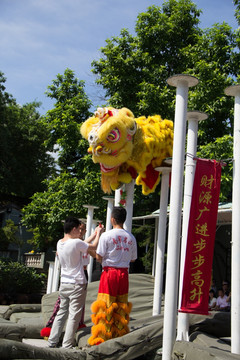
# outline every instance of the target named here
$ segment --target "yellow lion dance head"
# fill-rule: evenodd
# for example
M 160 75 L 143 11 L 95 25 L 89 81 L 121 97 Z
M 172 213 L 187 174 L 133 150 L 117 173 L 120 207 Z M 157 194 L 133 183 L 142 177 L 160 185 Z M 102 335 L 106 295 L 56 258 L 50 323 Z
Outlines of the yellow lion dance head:
M 128 183 L 135 178 L 138 185 L 142 184 L 142 192 L 146 195 L 154 191 L 160 179 L 159 172 L 155 171 L 154 167 L 161 165 L 163 159 L 172 155 L 173 137 L 173 125 L 172 121 L 166 120 L 162 120 L 159 115 L 151 116 L 147 118 L 141 117 L 136 119 L 131 111 L 126 108 L 118 109 L 110 108 L 98 108 L 94 115 L 83 123 L 81 127 L 81 135 L 88 140 L 89 144 L 88 152 L 92 154 L 93 161 L 100 164 L 102 179 L 102 188 L 104 192 L 109 193 L 113 190 L 115 190 L 124 183 Z

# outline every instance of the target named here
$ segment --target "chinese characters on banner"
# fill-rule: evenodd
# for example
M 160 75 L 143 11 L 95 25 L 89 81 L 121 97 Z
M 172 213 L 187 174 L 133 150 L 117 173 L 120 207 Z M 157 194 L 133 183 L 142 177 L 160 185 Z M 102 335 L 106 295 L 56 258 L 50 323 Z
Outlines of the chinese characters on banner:
M 189 221 L 187 244 L 182 293 L 181 312 L 201 314 L 208 315 L 208 304 L 214 247 L 216 227 L 221 176 L 221 163 L 211 160 L 197 159 L 196 169 L 193 188 L 191 207 Z

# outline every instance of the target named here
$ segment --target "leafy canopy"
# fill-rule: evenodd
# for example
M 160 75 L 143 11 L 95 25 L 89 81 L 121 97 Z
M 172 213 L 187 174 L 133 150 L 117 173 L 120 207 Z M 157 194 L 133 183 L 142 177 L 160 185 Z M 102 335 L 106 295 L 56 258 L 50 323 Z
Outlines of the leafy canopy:
M 36 192 L 44 189 L 42 181 L 54 173 L 53 163 L 53 159 L 47 152 L 48 149 L 43 145 L 47 137 L 46 128 L 37 110 L 39 103 L 35 102 L 20 106 L 16 102 L 5 90 L 4 84 L 6 80 L 1 72 L 0 74 L 0 195 L 6 194 L 18 196 L 24 198 L 28 198 Z
M 58 175 L 48 179 L 44 183 L 46 190 L 42 192 L 35 193 L 30 203 L 23 210 L 24 214 L 23 221 L 26 226 L 33 231 L 34 236 L 31 242 L 35 249 L 44 251 L 50 246 L 55 244 L 58 239 L 62 236 L 63 229 L 62 224 L 66 217 L 71 215 L 86 219 L 87 209 L 82 206 L 88 204 L 99 206 L 96 217 L 102 220 L 104 215 L 106 206 L 100 184 L 100 174 L 99 167 L 92 162 L 91 158 L 87 153 L 88 144 L 86 140 L 82 139 L 80 133 L 80 124 L 90 116 L 90 110 L 91 103 L 84 91 L 84 82 L 77 79 L 72 70 L 66 69 L 63 75 L 58 74 L 52 85 L 48 87 L 47 95 L 56 100 L 55 107 L 47 112 L 44 122 L 50 135 L 45 143 L 53 149 L 56 144 L 58 148 Z

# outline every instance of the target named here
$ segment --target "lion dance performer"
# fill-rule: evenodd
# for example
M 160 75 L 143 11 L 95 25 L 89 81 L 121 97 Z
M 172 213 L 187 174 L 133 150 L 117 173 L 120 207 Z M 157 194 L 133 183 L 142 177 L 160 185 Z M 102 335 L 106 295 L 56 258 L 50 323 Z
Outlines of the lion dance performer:
M 97 345 L 107 340 L 127 334 L 129 331 L 128 325 L 129 321 L 129 315 L 131 310 L 132 304 L 128 302 L 128 271 L 130 262 L 135 261 L 137 257 L 137 248 L 135 236 L 123 229 L 123 224 L 126 219 L 126 209 L 122 207 L 114 207 L 111 216 L 112 229 L 102 234 L 96 251 L 96 257 L 97 261 L 101 262 L 103 270 L 100 280 L 97 300 L 92 304 L 91 309 L 93 313 L 92 318 L 93 326 L 91 330 L 92 335 L 88 340 L 89 345 Z

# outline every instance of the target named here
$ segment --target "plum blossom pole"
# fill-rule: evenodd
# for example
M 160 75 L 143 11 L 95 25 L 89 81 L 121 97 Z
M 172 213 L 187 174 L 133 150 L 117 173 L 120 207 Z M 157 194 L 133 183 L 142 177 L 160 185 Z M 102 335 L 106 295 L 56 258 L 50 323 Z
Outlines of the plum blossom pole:
M 111 215 L 114 204 L 114 198 L 112 197 L 103 197 L 103 199 L 108 201 L 107 206 L 107 210 L 106 221 L 105 230 L 107 231 L 111 229 L 112 228 L 111 221 Z
M 194 157 L 196 156 L 197 144 L 198 122 L 207 119 L 208 116 L 204 113 L 197 111 L 188 111 L 187 114 L 188 125 L 187 148 L 187 152 L 185 170 L 184 198 L 183 212 L 182 229 L 181 254 L 180 267 L 179 290 L 179 309 L 181 305 L 182 287 L 184 271 L 185 259 L 187 243 L 188 227 L 191 204 L 194 179 L 196 164 Z M 189 339 L 188 333 L 189 329 L 189 315 L 185 313 L 178 312 L 178 325 L 177 340 L 183 340 L 188 341 Z
M 86 232 L 85 238 L 88 238 L 91 234 L 92 230 L 93 216 L 94 210 L 99 208 L 99 207 L 91 205 L 83 205 L 83 207 L 88 209 L 87 215 Z M 92 279 L 93 260 L 93 259 L 94 258 L 90 257 L 90 261 L 87 268 L 88 274 L 88 283 L 91 283 Z
M 232 242 L 231 281 L 232 285 L 231 294 L 231 352 L 235 354 L 240 354 L 240 344 L 239 340 L 240 328 L 240 257 L 240 85 L 234 85 L 225 89 L 225 93 L 226 95 L 235 97 L 234 112 L 234 134 L 233 163 L 233 182 L 232 205 Z
M 155 276 L 154 289 L 153 306 L 153 310 L 152 314 L 153 316 L 157 315 L 161 313 L 161 303 L 163 283 L 164 258 L 165 251 L 166 229 L 167 211 L 168 199 L 169 177 L 171 171 L 171 167 L 162 166 L 154 169 L 162 173 L 161 182 L 160 208 L 159 210 L 158 229 L 157 248 L 156 255 Z
M 125 207 L 127 212 L 127 216 L 126 220 L 124 224 L 124 229 L 130 232 L 131 232 L 132 228 L 132 222 L 133 208 L 134 190 L 135 182 L 133 179 L 130 183 L 125 185 L 126 197 L 126 203 Z
M 57 291 L 59 287 L 60 271 L 60 263 L 57 255 L 55 255 L 55 259 L 53 273 L 52 287 L 51 292 L 53 292 Z
M 50 262 L 49 263 L 48 277 L 47 282 L 47 288 L 46 293 L 48 294 L 52 292 L 53 277 L 54 271 L 54 262 L 52 261 Z
M 175 109 L 174 132 L 171 185 L 170 200 L 170 207 L 169 226 L 167 260 L 166 282 L 165 297 L 164 316 L 163 337 L 163 347 L 162 360 L 171 360 L 172 351 L 176 336 L 176 324 L 178 289 L 179 262 L 180 240 L 181 215 L 182 205 L 182 197 L 184 162 L 185 149 L 186 131 L 186 119 L 188 96 L 188 88 L 198 84 L 198 79 L 189 75 L 176 75 L 167 79 L 168 84 L 176 87 L 176 102 Z
M 121 189 L 123 188 L 118 188 L 120 189 L 115 190 L 115 195 L 114 200 L 115 198 L 114 205 L 114 206 L 118 206 L 120 205 L 121 195 Z
M 133 205 L 135 180 L 133 180 L 128 184 L 126 184 L 124 185 L 126 193 L 126 202 L 125 207 L 127 212 L 127 216 L 126 220 L 124 224 L 124 229 L 130 232 L 131 232 L 132 226 Z M 123 190 L 123 187 L 118 189 L 115 192 L 115 201 L 114 206 L 120 206 L 121 196 L 121 190 Z

